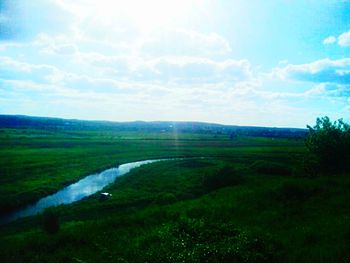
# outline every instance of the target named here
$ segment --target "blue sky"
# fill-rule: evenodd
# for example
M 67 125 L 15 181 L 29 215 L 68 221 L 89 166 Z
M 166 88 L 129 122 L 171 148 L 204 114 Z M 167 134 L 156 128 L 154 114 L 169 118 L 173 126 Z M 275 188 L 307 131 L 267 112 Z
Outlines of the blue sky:
M 146 120 L 202 121 L 230 124 L 287 127 L 304 127 L 315 122 L 316 117 L 327 115 L 334 119 L 343 118 L 350 121 L 350 0 L 234 0 L 230 1 L 190 0 L 152 0 L 146 1 L 98 0 L 0 0 L 0 113 L 87 119 L 98 119 L 119 121 Z

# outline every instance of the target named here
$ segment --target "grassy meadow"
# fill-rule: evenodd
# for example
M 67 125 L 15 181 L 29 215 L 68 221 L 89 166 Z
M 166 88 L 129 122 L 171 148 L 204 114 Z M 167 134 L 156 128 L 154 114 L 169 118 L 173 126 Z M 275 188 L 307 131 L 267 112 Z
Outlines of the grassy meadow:
M 44 216 L 40 215 L 21 219 L 7 225 L 0 226 L 0 262 L 241 262 L 348 262 L 350 258 L 350 208 L 348 204 L 350 179 L 347 175 L 311 177 L 301 171 L 305 150 L 304 139 L 286 139 L 240 136 L 230 139 L 228 135 L 194 133 L 142 132 L 61 131 L 26 129 L 1 129 L 0 134 L 0 207 L 3 214 L 56 191 L 66 185 L 92 173 L 127 162 L 150 159 L 178 157 L 196 157 L 152 163 L 133 170 L 128 174 L 118 179 L 105 190 L 112 194 L 111 198 L 102 202 L 97 194 L 76 203 L 48 209 L 59 222 L 59 230 L 54 233 L 47 232 L 43 227 Z

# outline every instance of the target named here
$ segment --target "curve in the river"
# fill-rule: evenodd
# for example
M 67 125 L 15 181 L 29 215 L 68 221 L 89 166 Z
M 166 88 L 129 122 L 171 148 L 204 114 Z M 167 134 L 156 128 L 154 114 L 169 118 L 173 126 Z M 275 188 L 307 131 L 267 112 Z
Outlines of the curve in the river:
M 125 174 L 129 172 L 131 169 L 139 167 L 143 165 L 148 164 L 155 162 L 170 159 L 158 159 L 156 160 L 149 160 L 134 162 L 123 164 L 115 168 L 108 169 L 100 173 L 87 176 L 77 182 L 70 185 L 66 187 L 52 195 L 40 199 L 37 203 L 15 211 L 5 216 L 0 218 L 0 224 L 6 224 L 20 218 L 24 217 L 31 216 L 41 213 L 45 209 L 49 207 L 64 204 L 69 204 L 80 200 L 97 192 L 101 190 L 108 185 L 114 182 L 116 178 Z

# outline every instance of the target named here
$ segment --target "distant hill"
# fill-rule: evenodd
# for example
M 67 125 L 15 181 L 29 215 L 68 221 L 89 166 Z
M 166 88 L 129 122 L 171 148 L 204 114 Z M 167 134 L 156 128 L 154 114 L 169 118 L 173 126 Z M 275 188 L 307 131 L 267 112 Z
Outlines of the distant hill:
M 175 130 L 179 132 L 213 133 L 214 134 L 228 134 L 232 138 L 239 135 L 285 138 L 296 138 L 306 136 L 308 132 L 306 129 L 292 128 L 257 127 L 251 126 L 246 126 L 226 125 L 210 123 L 196 122 L 176 122 L 164 121 L 146 122 L 142 121 L 124 122 L 98 121 L 93 121 L 69 119 L 42 117 L 36 117 L 21 115 L 0 115 L 0 128 L 28 128 L 52 130 L 87 130 L 122 131 L 132 131 L 155 132 L 170 132 Z

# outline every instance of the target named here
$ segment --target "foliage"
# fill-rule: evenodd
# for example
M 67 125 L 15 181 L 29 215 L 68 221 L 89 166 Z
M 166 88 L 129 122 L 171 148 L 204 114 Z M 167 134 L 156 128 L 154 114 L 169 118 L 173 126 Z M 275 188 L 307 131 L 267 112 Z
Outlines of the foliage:
M 291 168 L 286 165 L 285 165 L 275 162 L 261 160 L 257 160 L 259 161 L 255 161 L 252 165 L 252 168 L 258 172 L 258 173 L 270 175 L 284 175 L 288 176 L 291 175 Z
M 142 242 L 148 243 L 145 249 L 148 250 L 146 258 L 146 262 L 274 262 L 278 257 L 280 260 L 280 253 L 276 251 L 281 250 L 280 246 L 276 241 L 264 236 L 255 236 L 238 228 L 231 223 L 219 222 L 211 222 L 201 219 L 180 218 L 179 221 L 172 225 L 166 225 L 157 231 L 157 241 L 154 245 L 155 237 L 150 237 L 151 240 L 147 239 Z M 159 249 L 149 249 L 156 245 Z
M 280 200 L 284 202 L 304 201 L 314 195 L 316 191 L 313 189 L 304 184 L 300 184 L 293 182 L 284 182 L 277 191 L 277 200 Z
M 51 209 L 45 209 L 42 215 L 43 224 L 43 228 L 46 232 L 50 234 L 54 234 L 58 232 L 60 228 L 59 219 L 57 213 L 55 212 Z
M 177 200 L 176 196 L 172 193 L 161 193 L 163 194 L 159 194 L 159 195 L 156 199 L 155 203 L 158 204 L 163 204 L 161 205 L 175 203 Z
M 223 187 L 234 186 L 240 184 L 243 180 L 242 176 L 231 166 L 224 166 L 224 167 L 220 169 L 216 172 L 205 176 L 203 182 L 204 187 L 207 191 L 211 191 L 222 188 Z
M 342 172 L 349 169 L 348 163 L 350 160 L 350 125 L 345 123 L 342 119 L 332 122 L 328 117 L 317 118 L 315 127 L 307 126 L 309 130 L 309 135 L 306 140 L 306 146 L 311 154 L 310 159 L 315 158 L 318 166 L 319 166 L 319 172 Z

